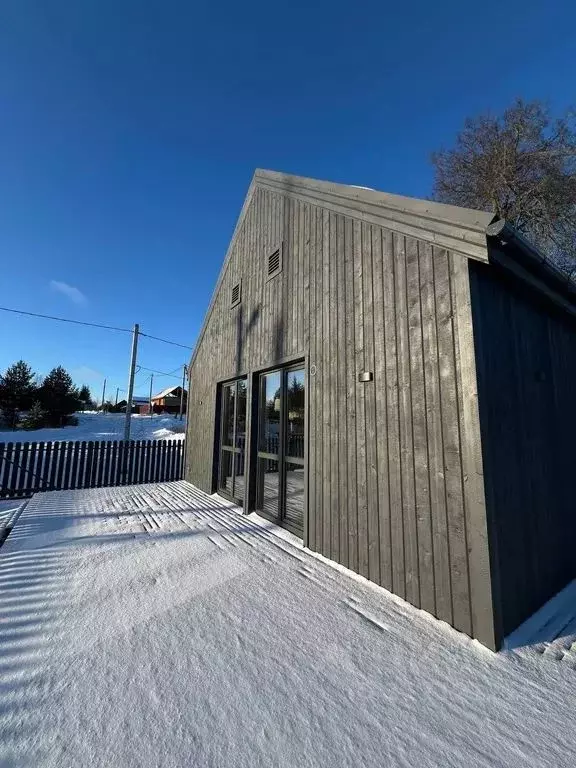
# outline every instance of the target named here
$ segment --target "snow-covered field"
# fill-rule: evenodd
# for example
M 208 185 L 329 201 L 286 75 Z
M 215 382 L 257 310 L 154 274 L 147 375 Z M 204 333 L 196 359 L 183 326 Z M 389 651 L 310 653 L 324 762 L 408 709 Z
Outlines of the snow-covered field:
M 0 442 L 60 441 L 119 440 L 123 439 L 125 418 L 125 414 L 103 414 L 95 413 L 78 413 L 79 424 L 75 427 L 66 427 L 53 429 L 49 428 L 30 431 L 0 431 Z M 147 416 L 133 415 L 131 422 L 131 439 L 137 440 L 148 439 L 184 439 L 185 421 L 171 416 L 155 415 L 151 417 Z
M 542 634 L 537 645 L 495 654 L 388 593 L 309 554 L 291 536 L 253 517 L 247 518 L 221 499 L 206 496 L 185 482 L 168 484 L 57 492 L 32 498 L 0 552 L 0 766 L 163 768 L 193 766 L 226 768 L 391 767 L 567 768 L 576 765 L 576 655 L 568 649 L 566 630 L 550 645 Z

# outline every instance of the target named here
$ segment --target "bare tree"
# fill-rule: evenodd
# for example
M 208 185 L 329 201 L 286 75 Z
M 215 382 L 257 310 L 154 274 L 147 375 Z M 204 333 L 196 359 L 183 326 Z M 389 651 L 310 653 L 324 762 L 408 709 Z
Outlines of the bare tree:
M 558 266 L 571 275 L 576 273 L 576 115 L 571 109 L 563 117 L 553 119 L 547 107 L 539 102 L 525 102 L 519 99 L 499 117 L 487 115 L 467 120 L 454 149 L 439 151 L 431 156 L 435 168 L 434 199 L 447 203 L 494 212 L 496 216 L 507 220 L 537 246 Z

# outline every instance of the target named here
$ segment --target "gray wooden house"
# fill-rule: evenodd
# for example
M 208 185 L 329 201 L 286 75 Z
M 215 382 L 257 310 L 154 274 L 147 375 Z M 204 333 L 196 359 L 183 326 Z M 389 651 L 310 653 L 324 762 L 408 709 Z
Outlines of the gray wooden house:
M 571 443 L 576 433 L 576 408 L 573 395 L 576 379 L 575 290 L 510 228 L 486 213 L 266 171 L 255 172 L 191 361 L 186 478 L 207 492 L 217 491 L 292 530 L 311 548 L 361 574 L 494 649 L 506 635 L 576 575 L 575 556 L 576 530 Z

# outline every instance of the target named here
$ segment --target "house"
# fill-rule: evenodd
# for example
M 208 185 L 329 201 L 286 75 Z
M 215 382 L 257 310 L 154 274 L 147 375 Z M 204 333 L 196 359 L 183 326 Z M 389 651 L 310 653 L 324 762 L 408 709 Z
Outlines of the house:
M 182 388 L 181 386 L 172 386 L 155 395 L 151 399 L 152 407 L 154 413 L 172 413 L 176 414 L 180 412 Z M 150 413 L 150 403 L 147 398 L 145 405 L 141 406 L 140 413 Z M 187 393 L 185 389 L 182 407 L 184 413 L 187 405 Z
M 296 532 L 309 548 L 353 570 L 496 650 L 504 637 L 576 576 L 576 521 L 571 460 L 576 421 L 572 392 L 576 374 L 576 290 L 505 222 L 493 222 L 491 214 L 354 187 L 257 170 L 252 180 L 190 364 L 186 478 L 208 493 L 216 491 Z
M 132 413 L 140 413 L 140 408 L 149 403 L 149 399 L 145 397 L 139 397 L 133 396 L 132 401 Z M 117 412 L 126 412 L 127 400 L 124 399 L 118 402 L 115 406 L 114 410 Z

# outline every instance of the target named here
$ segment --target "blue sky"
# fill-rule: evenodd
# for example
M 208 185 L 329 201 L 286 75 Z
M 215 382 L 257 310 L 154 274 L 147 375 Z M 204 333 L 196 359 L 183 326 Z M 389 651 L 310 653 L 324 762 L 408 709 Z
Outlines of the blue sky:
M 516 96 L 547 99 L 556 110 L 574 101 L 574 62 L 576 58 L 576 7 L 573 3 L 489 2 L 473 6 L 452 0 L 441 3 L 325 2 L 160 2 L 156 0 L 3 0 L 0 17 L 0 305 L 126 327 L 138 321 L 146 332 L 194 346 L 251 175 L 257 166 L 425 197 L 431 192 L 430 151 L 451 143 L 466 116 L 487 110 L 500 111 Z M 0 312 L 0 370 L 22 356 L 41 374 L 60 363 L 99 391 L 105 374 L 111 390 L 126 386 L 130 338 L 126 335 L 13 316 Z M 143 366 L 169 372 L 187 360 L 187 351 L 144 339 L 138 360 Z M 139 374 L 137 394 L 146 394 L 145 373 Z M 177 380 L 159 378 L 158 389 Z

